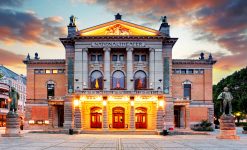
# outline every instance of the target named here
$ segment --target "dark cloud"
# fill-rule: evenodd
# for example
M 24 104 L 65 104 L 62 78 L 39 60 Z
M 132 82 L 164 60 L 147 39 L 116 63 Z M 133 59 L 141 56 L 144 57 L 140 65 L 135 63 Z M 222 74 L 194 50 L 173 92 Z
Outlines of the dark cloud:
M 1 49 L 0 47 L 0 58 L 1 62 L 0 62 L 2 65 L 11 66 L 23 66 L 25 65 L 21 62 L 24 60 L 25 56 L 23 55 L 14 53 L 7 50 Z
M 108 9 L 115 13 L 119 12 L 127 16 L 138 17 L 146 21 L 146 24 L 149 25 L 159 20 L 160 16 L 167 15 L 169 23 L 173 26 L 183 25 L 191 28 L 196 34 L 195 39 L 198 40 L 207 40 L 217 44 L 221 46 L 222 50 L 228 50 L 232 55 L 225 55 L 221 52 L 214 52 L 213 55 L 216 54 L 216 58 L 219 59 L 216 65 L 217 68 L 227 69 L 237 67 L 245 67 L 247 64 L 247 16 L 247 0 L 176 0 L 157 0 L 153 1 L 149 0 L 141 0 L 137 1 L 129 0 L 122 0 L 121 2 L 113 0 L 95 0 L 94 3 L 96 4 L 105 5 Z M 92 1 L 88 0 L 81 0 L 84 2 L 92 3 Z M 200 53 L 199 51 L 197 55 Z
M 66 28 L 61 24 L 62 20 L 61 17 L 51 17 L 42 19 L 42 18 L 37 17 L 34 13 L 26 12 L 14 11 L 16 10 L 0 8 L 0 17 L 2 21 L 0 23 L 0 41 L 7 42 L 13 42 L 17 41 L 27 43 L 37 43 L 52 46 L 56 46 L 59 42 L 57 37 L 61 37 L 65 35 Z
M 11 7 L 17 7 L 22 5 L 24 1 L 25 0 L 0 0 L 0 7 L 6 6 Z

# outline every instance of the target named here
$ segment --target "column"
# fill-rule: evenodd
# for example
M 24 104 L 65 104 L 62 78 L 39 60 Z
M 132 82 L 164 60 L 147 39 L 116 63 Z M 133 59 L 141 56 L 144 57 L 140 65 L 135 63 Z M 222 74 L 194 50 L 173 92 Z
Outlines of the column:
M 190 129 L 190 110 L 189 105 L 186 105 L 185 110 L 185 115 L 186 113 L 185 117 L 186 115 L 186 120 L 185 127 L 186 129 Z
M 164 108 L 159 106 L 157 110 L 156 126 L 156 128 L 157 131 L 162 131 L 164 127 L 164 121 L 163 117 L 164 113 Z
M 104 85 L 104 89 L 106 90 L 110 90 L 110 81 L 111 83 L 110 79 L 111 81 L 110 76 L 111 76 L 110 71 L 110 49 L 111 48 L 107 47 L 103 49 L 104 51 L 104 80 L 105 78 Z
M 75 121 L 75 128 L 80 129 L 82 128 L 82 124 L 81 120 L 82 122 L 81 115 L 81 102 L 78 107 L 77 105 L 75 108 L 74 116 L 75 118 L 74 117 Z
M 83 82 L 82 81 L 83 67 L 82 62 L 83 64 L 82 53 L 82 49 L 75 49 L 75 54 L 74 69 L 74 89 L 75 91 L 79 90 L 80 91 L 82 90 L 82 86 Z
M 103 117 L 101 118 L 103 118 L 102 123 L 103 130 L 108 130 L 108 120 L 107 107 L 107 103 L 105 106 L 103 103 L 103 108 L 102 113 Z M 105 102 L 106 102 L 106 101 L 105 100 Z
M 131 101 L 130 103 L 131 107 L 130 105 L 130 119 L 129 123 L 130 121 L 129 130 L 134 131 L 135 129 L 135 111 L 134 104 L 133 106 L 134 102 L 135 101 Z M 131 103 L 132 103 L 133 103 L 132 105 Z
M 69 129 L 74 128 L 74 117 L 73 102 L 73 96 L 66 96 L 64 103 L 64 122 L 63 126 L 65 129 Z
M 133 48 L 131 47 L 126 49 L 127 51 L 127 83 L 126 81 L 127 85 L 127 90 L 133 90 L 133 82 L 132 84 L 131 79 L 133 79 L 133 62 L 132 64 L 133 60 L 133 56 L 132 51 L 133 53 Z
M 82 63 L 83 73 L 82 71 L 83 84 L 83 88 L 88 88 L 88 48 L 84 48 L 83 50 L 82 48 L 82 54 L 83 58 Z
M 149 87 L 150 89 L 154 88 L 154 50 L 155 49 L 151 48 L 149 50 Z

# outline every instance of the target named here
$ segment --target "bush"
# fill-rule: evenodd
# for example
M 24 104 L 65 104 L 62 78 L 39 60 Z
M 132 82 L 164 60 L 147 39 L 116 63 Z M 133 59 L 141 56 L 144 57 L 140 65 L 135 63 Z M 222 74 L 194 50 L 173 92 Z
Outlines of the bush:
M 212 122 L 211 124 L 208 120 L 202 120 L 200 124 L 193 125 L 195 126 L 191 128 L 192 130 L 197 131 L 213 131 L 214 130 L 212 126 Z
M 247 131 L 247 126 L 244 126 L 243 129 L 245 131 Z
M 247 126 L 247 122 L 238 122 L 240 123 L 235 123 L 237 127 L 238 126 Z

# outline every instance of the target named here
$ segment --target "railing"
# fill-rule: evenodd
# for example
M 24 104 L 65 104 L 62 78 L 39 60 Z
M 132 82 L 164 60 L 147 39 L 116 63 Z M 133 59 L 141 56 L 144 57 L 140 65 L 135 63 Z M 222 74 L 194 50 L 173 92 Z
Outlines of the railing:
M 150 95 L 155 94 L 163 94 L 163 91 L 146 90 L 137 90 L 133 91 L 119 90 L 108 90 L 110 91 L 102 90 L 83 90 L 81 91 L 76 91 L 76 93 L 85 94 L 107 94 L 105 95 L 112 94 L 145 94 L 149 95 L 152 94 Z
M 4 83 L 0 83 L 0 91 L 9 91 L 10 89 L 8 85 Z

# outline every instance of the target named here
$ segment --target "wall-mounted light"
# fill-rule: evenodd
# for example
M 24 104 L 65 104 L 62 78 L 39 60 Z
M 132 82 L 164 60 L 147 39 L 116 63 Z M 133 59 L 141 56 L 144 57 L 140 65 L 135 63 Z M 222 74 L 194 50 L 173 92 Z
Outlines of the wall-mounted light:
M 159 82 L 163 81 L 161 80 L 163 79 L 159 79 Z
M 28 123 L 30 124 L 34 124 L 36 122 L 33 120 L 29 120 Z
M 77 99 L 74 100 L 74 105 L 75 107 L 79 106 L 79 100 Z
M 134 106 L 134 101 L 130 101 L 131 106 Z
M 45 124 L 49 125 L 47 124 L 49 124 L 49 120 L 45 120 L 44 123 Z
M 164 106 L 164 101 L 162 100 L 159 101 L 159 106 L 162 107 Z
M 76 82 L 80 80 L 79 79 L 75 79 Z
M 103 106 L 106 106 L 107 105 L 107 101 L 105 100 L 103 100 Z

